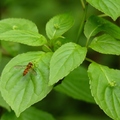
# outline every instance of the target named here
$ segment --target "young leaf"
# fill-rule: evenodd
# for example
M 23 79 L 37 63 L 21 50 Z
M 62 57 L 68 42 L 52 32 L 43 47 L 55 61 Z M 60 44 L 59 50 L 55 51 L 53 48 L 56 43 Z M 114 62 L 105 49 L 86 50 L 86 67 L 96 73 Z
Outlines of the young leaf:
M 51 39 L 57 39 L 59 37 L 71 28 L 74 22 L 73 18 L 68 14 L 61 14 L 63 15 L 58 15 L 49 20 L 47 24 L 46 25 L 46 33 L 50 40 Z
M 9 19 L 4 19 L 0 21 L 0 34 L 6 32 L 13 30 L 23 30 L 30 31 L 38 33 L 38 31 L 37 27 L 34 23 L 30 21 L 25 19 L 15 18 L 7 18 Z
M 116 20 L 120 15 L 120 8 L 119 10 L 120 6 L 120 1 L 118 0 L 87 0 L 87 2 L 88 2 L 94 7 L 104 13 L 109 16 L 114 20 Z
M 36 32 L 24 30 L 10 30 L 6 32 L 0 34 L 0 40 L 2 40 L 16 42 L 29 45 L 34 46 L 39 46 L 43 45 L 47 42 L 45 37 L 42 35 Z
M 49 64 L 52 54 L 53 53 L 35 52 L 28 52 L 30 53 L 25 53 L 17 56 L 12 59 L 5 67 L 3 71 L 1 76 L 0 87 L 1 92 L 2 96 L 5 100 L 11 107 L 15 112 L 17 116 L 19 116 L 21 112 L 22 112 L 33 104 L 41 100 L 51 91 L 52 87 L 53 86 L 48 86 L 49 76 Z M 30 61 L 33 65 L 31 67 L 26 67 Z M 27 68 L 27 73 L 23 75 L 23 71 Z
M 91 93 L 89 87 L 89 80 L 88 78 L 86 69 L 80 66 L 81 67 L 79 67 L 71 72 L 68 76 L 65 77 L 61 84 L 55 87 L 55 89 L 68 95 L 71 97 L 72 97 L 79 100 L 83 100 L 85 101 L 94 103 L 94 100 L 92 96 L 91 97 Z
M 100 107 L 107 115 L 113 119 L 118 120 L 120 119 L 120 114 L 119 110 L 120 106 L 120 91 L 119 93 L 120 89 L 120 70 L 117 70 L 111 69 L 105 66 L 95 63 L 91 63 L 88 70 L 88 74 L 90 79 L 90 85 L 92 94 L 96 102 Z
M 105 54 L 107 54 L 120 55 L 120 41 L 118 41 L 109 35 L 108 34 L 104 34 L 104 35 L 94 38 L 89 47 L 98 52 Z
M 70 72 L 76 68 L 82 63 L 85 58 L 87 50 L 85 47 L 82 47 L 74 43 L 66 43 L 56 50 L 51 59 L 50 64 L 50 79 L 49 84 L 52 85 L 59 81 L 61 79 L 69 74 Z
M 89 37 L 94 36 L 101 31 L 105 31 L 104 32 L 109 34 L 113 37 L 117 39 L 120 39 L 120 33 L 119 35 L 120 31 L 120 28 L 116 25 L 102 18 L 95 16 L 91 16 L 87 21 L 84 28 L 84 33 L 87 38 L 91 38 Z
M 3 115 L 1 119 L 2 120 L 49 120 L 47 119 L 51 120 L 55 120 L 52 116 L 52 115 L 48 113 L 37 109 L 33 107 L 31 107 L 29 108 L 21 114 L 19 118 L 17 118 L 13 112 L 8 112 Z

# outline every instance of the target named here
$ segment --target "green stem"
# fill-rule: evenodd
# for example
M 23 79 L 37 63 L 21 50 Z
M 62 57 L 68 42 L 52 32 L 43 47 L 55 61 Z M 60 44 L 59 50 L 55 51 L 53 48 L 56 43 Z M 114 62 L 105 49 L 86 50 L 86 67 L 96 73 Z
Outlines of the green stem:
M 87 38 L 86 45 L 86 47 L 88 47 L 89 39 L 91 38 Z
M 107 15 L 105 14 L 100 14 L 102 15 L 98 15 L 98 17 L 107 17 Z
M 84 0 L 81 0 L 81 2 L 83 9 L 85 9 L 85 5 Z
M 92 60 L 88 58 L 85 58 L 86 61 L 93 63 L 94 62 L 94 63 L 96 62 Z
M 84 25 L 86 18 L 88 5 L 87 4 L 85 5 L 83 1 L 84 0 L 81 0 L 82 5 L 84 10 L 82 20 L 80 24 L 80 25 L 79 29 L 76 43 L 78 43 L 82 32 L 83 30 Z

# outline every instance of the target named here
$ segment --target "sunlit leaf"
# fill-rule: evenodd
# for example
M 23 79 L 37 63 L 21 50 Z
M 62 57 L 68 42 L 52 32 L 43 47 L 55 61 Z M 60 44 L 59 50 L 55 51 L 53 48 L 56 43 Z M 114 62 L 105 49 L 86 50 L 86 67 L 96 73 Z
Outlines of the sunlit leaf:
M 114 20 L 116 20 L 120 15 L 120 8 L 119 10 L 120 6 L 120 1 L 118 0 L 87 0 L 87 2 L 88 2 L 94 7 L 104 13 L 109 16 Z
M 0 40 L 2 40 L 16 42 L 29 45 L 34 46 L 40 46 L 46 44 L 46 42 L 47 42 L 45 37 L 42 35 L 36 32 L 35 32 L 28 30 L 30 31 L 25 30 L 27 31 L 23 30 L 11 30 L 7 31 L 3 33 L 0 34 Z
M 120 55 L 120 41 L 118 41 L 109 35 L 108 34 L 104 34 L 104 35 L 94 38 L 89 47 L 98 52 L 105 54 L 107 54 Z
M 66 76 L 73 70 L 79 66 L 83 61 L 85 59 L 86 53 L 87 51 L 85 47 L 82 47 L 74 43 L 67 43 L 63 45 L 55 51 L 51 59 L 50 64 L 50 79 L 49 84 L 52 85 L 57 82 L 61 79 Z
M 2 96 L 15 112 L 17 116 L 19 116 L 21 112 L 22 112 L 33 104 L 41 100 L 51 91 L 52 87 L 53 86 L 48 86 L 49 76 L 49 64 L 52 54 L 53 53 L 35 52 L 28 52 L 30 53 L 25 53 L 17 56 L 12 59 L 5 67 L 2 73 L 0 83 L 0 88 L 2 95 Z M 29 68 L 27 73 L 23 77 L 23 72 L 26 68 L 26 64 L 27 66 L 30 61 L 33 65 L 33 66 Z M 22 68 L 16 69 L 20 66 L 25 66 L 25 68 L 20 67 Z M 35 71 L 36 74 L 34 74 L 33 75 L 32 70 Z
M 36 25 L 32 22 L 28 20 L 19 18 L 7 18 L 9 19 L 4 19 L 0 21 L 0 34 L 6 32 L 13 30 L 21 30 L 32 31 L 38 33 L 38 30 Z
M 68 14 L 60 14 L 62 15 L 58 15 L 49 20 L 47 24 L 46 25 L 46 33 L 50 40 L 51 39 L 55 39 L 59 37 L 71 28 L 74 22 L 73 18 Z
M 120 114 L 119 110 L 120 106 L 120 91 L 119 93 L 120 89 L 120 71 L 118 70 L 111 69 L 107 67 L 96 63 L 92 63 L 92 65 L 91 63 L 88 70 L 88 74 L 90 79 L 90 85 L 92 94 L 96 102 L 105 113 L 110 117 L 115 120 L 119 120 L 120 118 Z

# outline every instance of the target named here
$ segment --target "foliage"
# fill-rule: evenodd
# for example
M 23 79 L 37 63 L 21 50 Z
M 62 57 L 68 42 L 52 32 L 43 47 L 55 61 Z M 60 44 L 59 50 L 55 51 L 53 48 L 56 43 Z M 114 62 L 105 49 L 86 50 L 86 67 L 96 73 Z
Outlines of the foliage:
M 119 111 L 120 105 L 120 96 L 119 92 L 120 88 L 119 80 L 120 76 L 120 70 L 114 69 L 106 65 L 102 65 L 102 61 L 98 62 L 89 58 L 88 58 L 87 54 L 89 54 L 91 48 L 95 52 L 107 55 L 120 55 L 120 29 L 114 22 L 120 15 L 120 4 L 119 0 L 93 0 L 81 0 L 82 6 L 84 11 L 83 16 L 78 33 L 77 38 L 68 41 L 63 35 L 72 27 L 75 21 L 71 14 L 61 14 L 54 17 L 49 20 L 46 25 L 46 33 L 47 37 L 39 33 L 37 26 L 32 22 L 28 20 L 19 18 L 12 18 L 4 19 L 0 21 L 0 36 L 1 44 L 6 51 L 13 57 L 4 68 L 1 74 L 0 82 L 1 100 L 1 104 L 0 105 L 10 111 L 10 107 L 16 113 L 16 117 L 12 111 L 7 113 L 7 112 L 2 115 L 2 120 L 7 120 L 10 116 L 14 120 L 33 119 L 31 118 L 45 120 L 48 118 L 51 120 L 55 119 L 49 114 L 39 110 L 30 106 L 40 101 L 48 95 L 52 89 L 54 89 L 60 92 L 64 93 L 73 98 L 80 100 L 86 101 L 91 103 L 96 104 L 111 118 L 116 120 L 120 120 L 120 115 Z M 16 55 L 20 49 L 19 43 L 33 47 L 39 47 L 39 51 L 33 51 L 31 50 L 28 52 Z M 101 12 L 106 15 L 92 15 L 87 18 L 88 6 L 90 4 Z M 86 45 L 80 45 L 80 37 L 83 31 L 86 38 Z M 88 71 L 86 67 L 85 62 L 89 62 Z M 107 15 L 107 19 L 101 17 Z M 111 21 L 108 20 L 111 18 Z

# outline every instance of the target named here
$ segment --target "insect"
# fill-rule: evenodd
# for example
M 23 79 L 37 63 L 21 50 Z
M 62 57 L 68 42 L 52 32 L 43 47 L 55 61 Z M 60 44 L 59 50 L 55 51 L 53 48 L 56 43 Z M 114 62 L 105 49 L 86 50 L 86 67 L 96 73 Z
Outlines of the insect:
M 24 71 L 23 72 L 23 76 L 25 76 L 33 66 L 33 63 L 31 62 L 29 62 L 26 67 Z
M 34 63 L 30 62 L 26 65 L 17 65 L 14 67 L 19 68 L 24 68 L 23 75 L 23 76 L 27 75 L 30 71 L 35 74 L 36 74 L 36 72 L 33 68 L 33 64 Z

